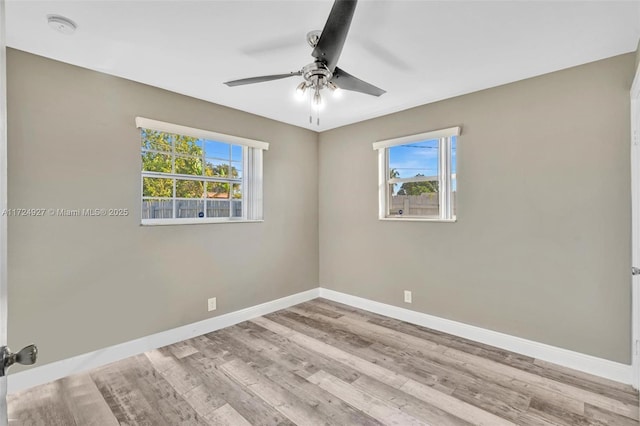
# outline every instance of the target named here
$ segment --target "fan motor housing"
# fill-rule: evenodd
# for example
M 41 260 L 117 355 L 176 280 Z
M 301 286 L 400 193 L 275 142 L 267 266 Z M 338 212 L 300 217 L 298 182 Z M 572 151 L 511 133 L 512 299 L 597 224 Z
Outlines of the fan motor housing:
M 303 78 L 308 82 L 321 88 L 325 86 L 332 78 L 333 74 L 322 61 L 316 61 L 303 67 L 302 72 Z

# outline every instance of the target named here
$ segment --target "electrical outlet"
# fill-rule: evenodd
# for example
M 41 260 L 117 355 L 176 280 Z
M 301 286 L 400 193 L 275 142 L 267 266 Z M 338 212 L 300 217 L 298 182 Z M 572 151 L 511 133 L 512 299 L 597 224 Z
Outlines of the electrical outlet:
M 213 311 L 217 309 L 217 304 L 216 297 L 214 297 L 208 299 L 208 311 Z
M 408 303 L 412 303 L 412 292 L 407 290 L 405 290 L 404 293 L 404 302 Z

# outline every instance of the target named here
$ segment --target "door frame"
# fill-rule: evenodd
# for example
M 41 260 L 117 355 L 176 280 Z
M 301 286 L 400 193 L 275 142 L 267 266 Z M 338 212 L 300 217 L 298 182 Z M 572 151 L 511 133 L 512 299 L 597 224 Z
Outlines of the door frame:
M 637 67 L 630 94 L 631 102 L 630 108 L 631 130 L 631 144 L 630 148 L 631 170 L 631 177 L 632 229 L 631 233 L 632 253 L 631 265 L 640 268 L 640 67 Z M 635 389 L 640 389 L 640 275 L 632 276 L 631 282 L 632 286 L 632 366 L 633 374 L 632 383 Z
M 7 346 L 7 318 L 8 304 L 7 299 L 8 295 L 7 288 L 7 216 L 3 213 L 7 207 L 7 107 L 6 84 L 6 30 L 5 0 L 0 0 L 0 346 Z M 6 400 L 7 386 L 7 376 L 0 378 L 0 426 L 8 425 Z

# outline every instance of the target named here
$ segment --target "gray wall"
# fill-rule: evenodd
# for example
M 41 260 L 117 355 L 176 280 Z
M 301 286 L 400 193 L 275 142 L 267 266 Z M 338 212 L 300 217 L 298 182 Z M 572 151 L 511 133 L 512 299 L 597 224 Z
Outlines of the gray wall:
M 13 349 L 34 341 L 39 345 L 42 364 L 87 352 L 310 289 L 318 287 L 318 220 L 317 137 L 316 133 L 141 84 L 8 49 L 8 71 L 9 208 L 129 208 L 131 215 L 121 218 L 61 217 L 9 217 L 9 343 Z M 133 118 L 139 116 L 271 142 L 270 150 L 264 154 L 265 223 L 140 227 L 140 137 Z M 217 296 L 218 311 L 207 313 L 207 298 Z
M 632 53 L 424 106 L 322 133 L 319 146 L 320 204 L 320 286 L 620 362 L 630 363 L 630 234 L 629 93 L 636 61 Z M 385 222 L 377 220 L 377 154 L 372 149 L 371 142 L 458 125 L 464 129 L 458 144 L 458 222 L 452 223 Z M 402 303 L 404 290 L 413 290 L 413 305 Z
M 9 206 L 15 208 L 130 208 L 129 218 L 9 218 L 9 344 L 15 348 L 33 341 L 40 345 L 43 364 L 211 317 L 206 310 L 206 298 L 218 296 L 218 315 L 322 285 L 332 289 L 626 363 L 630 362 L 630 307 L 629 94 L 635 58 L 630 54 L 428 105 L 320 134 L 316 133 L 136 83 L 8 49 Z M 132 122 L 137 115 L 270 142 L 272 147 L 265 155 L 265 223 L 140 227 L 139 133 Z M 458 223 L 383 223 L 377 220 L 377 160 L 370 142 L 455 125 L 464 126 L 458 149 Z M 413 290 L 413 305 L 402 304 L 403 289 Z

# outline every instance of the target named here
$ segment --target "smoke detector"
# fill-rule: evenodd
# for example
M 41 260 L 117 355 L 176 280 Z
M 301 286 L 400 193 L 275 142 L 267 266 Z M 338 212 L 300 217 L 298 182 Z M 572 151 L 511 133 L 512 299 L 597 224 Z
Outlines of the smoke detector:
M 50 27 L 61 33 L 69 35 L 74 33 L 77 28 L 77 24 L 68 18 L 58 15 L 47 15 L 47 20 Z

